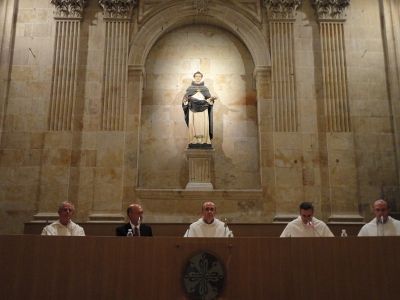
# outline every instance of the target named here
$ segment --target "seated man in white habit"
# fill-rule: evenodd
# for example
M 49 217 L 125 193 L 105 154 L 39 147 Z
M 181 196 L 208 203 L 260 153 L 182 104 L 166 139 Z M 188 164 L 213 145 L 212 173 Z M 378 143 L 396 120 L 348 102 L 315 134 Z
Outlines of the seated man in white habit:
M 198 220 L 190 225 L 184 236 L 185 237 L 233 237 L 232 231 L 228 228 L 227 224 L 221 221 L 215 217 L 216 211 L 216 205 L 212 202 L 204 202 L 202 206 L 202 217 Z
M 59 219 L 56 221 L 44 227 L 41 234 L 42 235 L 68 236 L 84 236 L 85 234 L 84 229 L 80 226 L 72 221 L 71 219 L 74 213 L 75 209 L 74 205 L 71 202 L 65 201 L 59 205 L 58 211 Z
M 332 237 L 334 236 L 326 224 L 322 221 L 314 217 L 314 208 L 311 202 L 304 202 L 299 205 L 300 211 L 300 215 L 295 219 L 287 224 L 280 237 Z
M 358 236 L 400 236 L 400 221 L 397 220 L 389 216 L 390 208 L 386 200 L 381 199 L 377 199 L 374 203 L 372 208 L 375 218 L 368 223 L 363 226 L 359 232 Z

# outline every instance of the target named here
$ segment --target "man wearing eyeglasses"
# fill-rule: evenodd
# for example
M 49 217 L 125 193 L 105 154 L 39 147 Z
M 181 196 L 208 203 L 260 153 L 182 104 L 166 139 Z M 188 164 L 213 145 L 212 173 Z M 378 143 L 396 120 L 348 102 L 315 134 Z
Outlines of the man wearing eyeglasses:
M 59 219 L 56 221 L 44 227 L 41 234 L 44 235 L 68 236 L 85 236 L 84 229 L 80 226 L 73 222 L 72 222 L 71 218 L 75 210 L 74 206 L 71 202 L 65 201 L 60 204 L 58 211 Z
M 204 202 L 202 206 L 202 217 L 197 221 L 191 224 L 185 233 L 184 237 L 232 237 L 233 234 L 228 227 L 227 224 L 221 221 L 215 217 L 216 211 L 216 205 L 212 202 Z
M 400 221 L 396 220 L 389 216 L 390 208 L 387 202 L 382 199 L 377 199 L 374 203 L 372 208 L 375 218 L 371 221 L 363 226 L 359 232 L 358 236 L 400 236 Z

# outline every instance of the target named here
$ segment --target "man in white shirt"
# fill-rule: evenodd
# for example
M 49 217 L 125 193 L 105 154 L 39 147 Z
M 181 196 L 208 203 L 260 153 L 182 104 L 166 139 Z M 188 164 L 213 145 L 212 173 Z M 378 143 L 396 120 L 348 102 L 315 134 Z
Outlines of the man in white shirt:
M 396 236 L 400 235 L 400 221 L 396 220 L 389 216 L 390 208 L 386 201 L 382 199 L 379 199 L 374 202 L 372 207 L 375 218 L 371 221 L 363 226 L 359 232 L 358 236 Z
M 332 237 L 334 236 L 328 227 L 323 221 L 319 220 L 313 216 L 314 212 L 314 208 L 311 202 L 304 202 L 300 204 L 300 216 L 288 223 L 288 224 L 282 233 L 280 237 Z
M 84 230 L 82 227 L 71 221 L 71 218 L 75 210 L 74 205 L 70 202 L 66 201 L 61 203 L 58 210 L 59 220 L 56 221 L 44 227 L 41 234 L 44 235 L 70 236 L 85 236 Z
M 212 202 L 204 202 L 202 206 L 202 217 L 197 221 L 191 224 L 183 237 L 233 237 L 233 234 L 228 227 L 227 224 L 221 221 L 215 217 L 216 211 L 216 205 Z

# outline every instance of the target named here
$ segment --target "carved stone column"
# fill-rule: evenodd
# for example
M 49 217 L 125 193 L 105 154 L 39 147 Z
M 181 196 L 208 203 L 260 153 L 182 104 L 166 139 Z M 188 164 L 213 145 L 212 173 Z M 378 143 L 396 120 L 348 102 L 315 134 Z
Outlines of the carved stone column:
M 322 194 L 322 206 L 324 214 L 329 216 L 329 222 L 357 222 L 362 220 L 358 210 L 359 196 L 357 184 L 357 173 L 354 138 L 351 126 L 347 81 L 344 35 L 345 9 L 350 4 L 350 0 L 314 0 L 313 4 L 318 19 L 320 32 L 322 64 L 322 79 L 323 103 L 319 103 L 323 108 L 323 116 L 319 117 L 320 131 L 321 144 Z
M 271 57 L 272 63 L 272 95 L 274 103 L 274 125 L 275 131 L 282 132 L 296 132 L 298 128 L 298 112 L 296 96 L 295 79 L 294 44 L 294 26 L 296 10 L 299 5 L 301 5 L 302 0 L 265 0 L 264 5 L 266 6 L 269 20 L 270 32 Z
M 55 38 L 53 60 L 53 72 L 51 90 L 49 115 L 48 124 L 49 130 L 56 131 L 73 130 L 73 116 L 75 104 L 79 52 L 80 30 L 80 24 L 86 0 L 52 0 L 51 3 L 55 6 L 54 17 L 56 21 L 55 28 Z
M 296 92 L 296 86 L 294 30 L 294 26 L 297 8 L 301 5 L 302 0 L 265 0 L 264 4 L 266 8 L 269 21 L 270 42 L 271 48 L 272 78 L 272 91 L 274 130 L 273 134 L 274 138 L 274 144 L 271 150 L 273 154 L 275 214 L 273 218 L 274 222 L 288 222 L 296 216 L 298 203 L 304 200 L 304 192 L 302 176 L 302 140 L 298 131 L 299 127 L 298 102 Z
M 78 72 L 80 29 L 85 4 L 86 0 L 52 0 L 51 2 L 54 6 L 55 31 L 54 41 L 52 75 L 51 90 L 48 115 L 48 132 L 45 131 L 41 164 L 37 213 L 34 217 L 35 220 L 50 220 L 57 217 L 57 205 L 63 201 L 72 201 L 78 209 L 78 188 L 77 181 L 79 176 L 73 165 L 73 159 L 79 151 L 75 145 L 79 143 L 81 131 L 74 116 L 76 112 L 76 96 Z
M 134 0 L 98 0 L 103 9 L 105 25 L 105 42 L 104 61 L 103 70 L 104 68 L 101 120 L 101 130 L 123 130 L 125 126 L 125 114 L 127 95 L 127 66 L 129 42 L 129 38 L 130 34 L 129 30 L 132 11 L 138 1 Z
M 274 145 L 275 139 L 273 129 L 273 110 L 271 89 L 271 69 L 266 67 L 256 67 L 254 73 L 257 95 L 257 112 L 259 141 L 261 186 L 263 190 L 263 205 L 264 213 L 268 218 L 272 219 L 275 213 L 277 198 L 276 182 L 275 177 L 276 176 L 274 164 Z

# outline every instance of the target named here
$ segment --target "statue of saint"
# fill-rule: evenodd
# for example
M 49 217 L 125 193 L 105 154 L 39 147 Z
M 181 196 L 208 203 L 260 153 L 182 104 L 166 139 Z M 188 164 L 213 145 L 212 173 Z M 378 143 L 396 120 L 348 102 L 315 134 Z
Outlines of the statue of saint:
M 213 137 L 213 120 L 212 113 L 214 101 L 218 98 L 211 96 L 208 88 L 204 85 L 203 78 L 203 74 L 198 71 L 193 76 L 194 81 L 192 83 L 187 89 L 182 101 L 182 106 L 184 113 L 186 123 L 189 129 L 189 148 L 212 148 L 211 144 L 211 140 Z

